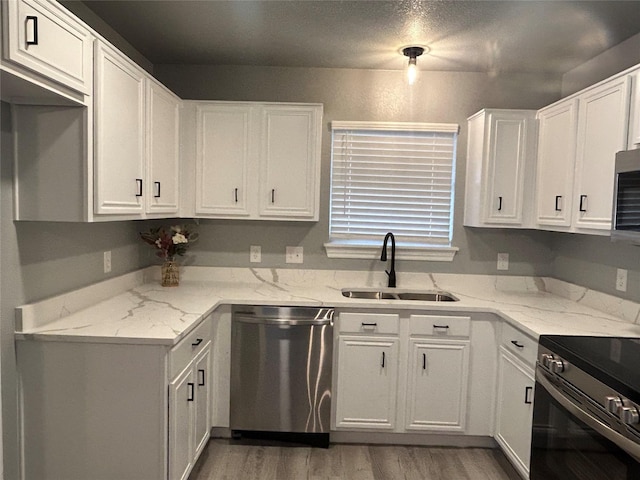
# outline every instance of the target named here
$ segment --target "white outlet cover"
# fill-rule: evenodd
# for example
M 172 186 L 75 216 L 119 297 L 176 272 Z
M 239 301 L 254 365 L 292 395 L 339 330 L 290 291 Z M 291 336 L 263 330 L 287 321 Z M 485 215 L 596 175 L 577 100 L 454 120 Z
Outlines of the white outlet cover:
M 108 273 L 111 272 L 112 266 L 111 251 L 105 251 L 103 257 L 104 273 Z
M 303 246 L 286 246 L 286 263 L 303 263 Z
M 497 270 L 508 270 L 509 268 L 509 254 L 507 253 L 498 253 L 497 256 Z
M 250 248 L 250 262 L 253 263 L 260 263 L 261 261 L 261 246 L 257 245 L 251 245 Z
M 628 271 L 625 269 L 617 269 L 616 276 L 616 290 L 626 292 L 627 288 L 627 277 Z

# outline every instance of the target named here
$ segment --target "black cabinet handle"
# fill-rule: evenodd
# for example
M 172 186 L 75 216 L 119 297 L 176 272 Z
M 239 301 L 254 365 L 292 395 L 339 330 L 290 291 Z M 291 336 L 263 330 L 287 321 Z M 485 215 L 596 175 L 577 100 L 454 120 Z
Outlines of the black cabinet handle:
M 38 20 L 37 16 L 26 16 L 26 19 L 25 24 L 28 24 L 30 21 L 33 22 L 33 36 L 32 40 L 30 40 L 26 39 L 26 45 L 38 45 Z M 25 36 L 26 34 L 26 29 L 25 31 Z
M 518 348 L 522 349 L 523 347 L 524 349 L 524 345 L 518 343 L 518 341 L 514 340 L 512 340 L 511 343 Z
M 203 369 L 198 369 L 198 375 L 199 377 L 198 382 L 198 386 L 205 386 L 205 370 Z
M 530 393 L 532 392 L 533 388 L 534 387 L 529 386 L 525 388 L 525 396 L 524 403 L 527 404 L 531 404 L 533 403 L 530 397 Z
M 504 197 L 500 196 L 498 198 L 499 201 L 498 206 L 498 211 L 501 211 L 502 209 L 503 198 Z
M 194 383 L 190 382 L 188 382 L 189 391 L 189 395 L 187 399 L 188 402 L 194 401 L 195 390 L 194 386 L 195 387 Z
M 160 198 L 161 196 L 161 182 L 157 181 L 153 183 L 156 187 L 156 194 L 153 196 L 156 198 Z
M 448 329 L 451 328 L 447 325 L 441 325 L 433 324 L 433 328 L 436 329 Z
M 562 196 L 558 195 L 555 198 L 555 211 L 562 211 L 562 209 L 559 205 L 560 201 L 562 198 Z
M 383 350 L 382 355 L 382 362 L 381 364 L 382 368 L 385 368 L 385 353 Z
M 192 343 L 192 346 L 195 347 L 200 345 L 203 341 L 203 339 L 201 338 L 197 338 L 195 342 Z
M 372 323 L 362 322 L 361 325 L 363 327 L 377 327 L 377 323 Z
M 424 353 L 422 354 L 423 358 L 423 367 L 422 365 L 423 370 L 426 370 L 426 354 Z
M 584 202 L 586 201 L 587 197 L 587 195 L 580 195 L 579 211 L 582 212 L 586 212 L 587 210 L 588 209 L 584 208 Z
M 272 189 L 271 192 L 271 203 L 274 204 L 275 202 L 275 189 Z
M 238 203 L 238 188 L 235 188 L 234 191 L 234 195 L 235 203 Z
M 143 193 L 143 180 L 139 178 L 137 178 L 136 181 L 137 186 L 137 190 L 136 197 L 142 197 Z

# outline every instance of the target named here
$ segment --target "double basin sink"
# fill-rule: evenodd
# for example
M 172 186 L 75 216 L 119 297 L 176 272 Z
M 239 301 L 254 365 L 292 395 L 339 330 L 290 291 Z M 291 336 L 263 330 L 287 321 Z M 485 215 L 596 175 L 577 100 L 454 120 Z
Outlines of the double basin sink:
M 358 299 L 387 300 L 409 300 L 435 302 L 454 302 L 460 300 L 450 293 L 442 291 L 400 291 L 396 292 L 392 290 L 358 290 L 346 289 L 341 291 L 344 297 Z

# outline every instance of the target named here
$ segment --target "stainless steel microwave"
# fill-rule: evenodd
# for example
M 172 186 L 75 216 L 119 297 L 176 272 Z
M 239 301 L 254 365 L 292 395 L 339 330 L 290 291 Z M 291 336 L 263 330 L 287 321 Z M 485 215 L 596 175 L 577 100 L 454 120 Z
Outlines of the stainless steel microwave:
M 617 152 L 615 160 L 615 168 L 613 209 L 611 239 L 617 241 L 627 241 L 640 245 L 640 149 Z

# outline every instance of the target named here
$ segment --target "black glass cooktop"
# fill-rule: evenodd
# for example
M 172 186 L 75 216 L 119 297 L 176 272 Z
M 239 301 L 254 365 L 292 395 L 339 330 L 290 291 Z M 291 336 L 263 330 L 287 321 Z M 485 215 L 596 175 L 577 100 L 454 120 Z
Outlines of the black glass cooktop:
M 613 388 L 622 395 L 637 403 L 640 403 L 640 338 L 544 335 L 539 338 L 539 343 L 597 379 Z

